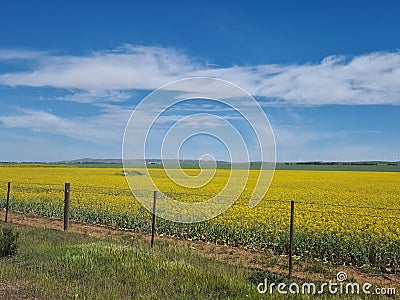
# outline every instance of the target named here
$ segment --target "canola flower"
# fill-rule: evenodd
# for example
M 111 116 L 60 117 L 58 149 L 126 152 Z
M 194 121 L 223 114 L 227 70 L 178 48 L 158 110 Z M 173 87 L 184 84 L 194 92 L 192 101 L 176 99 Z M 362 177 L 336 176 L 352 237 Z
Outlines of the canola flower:
M 369 265 L 384 267 L 391 270 L 398 270 L 400 261 L 400 173 L 391 172 L 285 171 L 277 171 L 270 188 L 263 200 L 254 209 L 248 208 L 248 201 L 259 171 L 250 171 L 249 179 L 243 192 L 236 203 L 222 214 L 212 220 L 193 224 L 182 224 L 158 219 L 157 232 L 168 235 L 241 246 L 257 250 L 273 249 L 278 254 L 287 254 L 288 242 L 290 200 L 295 200 L 295 255 L 300 256 L 314 257 L 337 263 L 348 263 L 360 266 Z M 53 217 L 61 217 L 63 212 L 64 182 L 71 182 L 71 218 L 79 221 L 104 224 L 144 231 L 150 230 L 150 213 L 142 207 L 132 194 L 121 169 L 115 168 L 83 168 L 60 166 L 56 167 L 26 166 L 0 166 L 0 187 L 1 205 L 4 209 L 7 181 L 12 181 L 11 198 L 11 209 Z M 225 185 L 229 176 L 241 176 L 240 171 L 217 170 L 211 181 L 199 189 L 186 188 L 172 183 L 163 169 L 149 169 L 150 173 L 159 188 L 164 194 L 184 202 L 196 202 L 217 194 Z M 136 170 L 132 175 L 137 183 L 138 192 L 151 198 L 153 193 L 142 184 L 143 178 L 141 170 Z M 188 174 L 194 176 L 198 175 L 199 170 L 184 170 Z

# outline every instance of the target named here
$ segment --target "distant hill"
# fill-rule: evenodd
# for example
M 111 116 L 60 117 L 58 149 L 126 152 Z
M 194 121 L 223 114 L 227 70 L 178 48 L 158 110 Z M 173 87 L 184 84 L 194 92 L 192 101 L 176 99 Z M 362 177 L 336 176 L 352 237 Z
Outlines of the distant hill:
M 122 164 L 122 159 L 101 159 L 87 158 L 83 158 L 81 159 L 72 160 L 68 161 L 63 161 L 57 162 L 55 163 L 76 164 Z M 168 164 L 173 162 L 176 160 L 168 159 L 163 159 L 165 160 L 157 159 L 145 159 L 146 163 L 149 164 L 160 164 L 163 162 Z M 198 166 L 199 161 L 197 160 L 188 160 L 184 159 L 179 161 L 182 164 L 197 164 Z M 142 162 L 142 160 L 138 159 L 133 159 L 128 161 L 130 163 L 134 164 L 138 164 Z M 217 161 L 217 164 L 229 164 L 229 162 L 223 161 Z M 203 163 L 207 163 L 207 161 L 203 161 Z M 210 163 L 212 163 L 211 160 Z
M 122 159 L 103 159 L 85 158 L 81 158 L 83 159 L 79 159 L 73 160 L 60 162 L 60 163 L 73 164 L 122 164 Z

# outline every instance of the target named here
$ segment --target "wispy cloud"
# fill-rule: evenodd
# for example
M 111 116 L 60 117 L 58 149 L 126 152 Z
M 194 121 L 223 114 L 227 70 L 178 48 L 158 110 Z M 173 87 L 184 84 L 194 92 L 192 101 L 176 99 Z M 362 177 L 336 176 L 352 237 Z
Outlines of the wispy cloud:
M 95 115 L 83 118 L 79 117 L 63 117 L 48 111 L 31 109 L 27 109 L 19 107 L 12 113 L 5 115 L 0 115 L 0 124 L 7 128 L 18 128 L 27 129 L 36 132 L 56 134 L 94 143 L 97 144 L 104 144 L 116 142 L 121 142 L 125 127 L 134 107 L 128 107 L 106 103 L 98 103 L 96 106 L 100 112 Z M 179 110 L 171 110 L 170 114 L 166 115 L 162 115 L 153 120 L 154 116 L 151 113 L 144 111 L 139 114 L 139 124 L 154 121 L 152 131 L 164 133 L 176 122 L 183 120 L 182 126 L 186 126 L 195 127 L 201 129 L 212 127 L 218 127 L 222 125 L 217 122 L 215 118 L 210 117 L 192 116 L 186 120 L 187 115 L 179 113 Z M 136 127 L 137 132 L 146 132 L 150 128 Z M 226 116 L 227 120 L 237 119 L 234 116 Z
M 70 93 L 64 96 L 47 99 L 48 100 L 58 100 L 75 102 L 82 103 L 101 103 L 105 102 L 107 103 L 118 102 L 122 102 L 132 97 L 132 92 L 121 91 L 117 90 L 71 90 Z
M 207 63 L 203 63 L 176 50 L 167 48 L 126 45 L 114 50 L 94 52 L 85 56 L 63 56 L 31 51 L 0 50 L 0 60 L 18 59 L 23 60 L 37 59 L 29 72 L 12 72 L 0 74 L 0 84 L 10 86 L 24 85 L 29 86 L 49 86 L 58 88 L 75 89 L 84 91 L 65 98 L 70 101 L 86 101 L 97 98 L 93 91 L 131 90 L 138 89 L 152 90 L 174 80 L 196 76 L 210 76 L 232 81 L 245 89 L 254 96 L 264 97 L 274 103 L 281 103 L 295 105 L 318 105 L 339 104 L 348 105 L 381 104 L 400 105 L 400 52 L 378 52 L 347 58 L 343 56 L 330 56 L 317 63 L 284 65 L 272 64 L 267 65 L 220 67 L 208 68 Z M 99 94 L 99 99 L 104 97 Z
M 177 78 L 193 70 L 192 63 L 190 59 L 176 51 L 172 49 L 161 48 L 157 47 L 147 47 L 126 45 L 116 50 L 108 51 L 95 52 L 87 56 L 62 56 L 48 55 L 46 60 L 40 60 L 40 65 L 29 72 L 9 73 L 0 75 L 0 84 L 14 86 L 20 85 L 35 86 L 48 86 L 60 88 L 90 90 L 137 89 L 153 89 Z
M 0 49 L 0 61 L 24 60 L 34 59 L 37 60 L 47 57 L 47 54 L 44 52 L 20 49 Z
M 7 128 L 22 128 L 31 130 L 35 132 L 50 133 L 69 137 L 98 144 L 106 144 L 118 142 L 122 141 L 123 130 L 131 112 L 131 109 L 116 106 L 106 105 L 101 109 L 101 113 L 95 116 L 83 118 L 65 118 L 46 111 L 20 108 L 15 114 L 0 116 L 0 122 Z

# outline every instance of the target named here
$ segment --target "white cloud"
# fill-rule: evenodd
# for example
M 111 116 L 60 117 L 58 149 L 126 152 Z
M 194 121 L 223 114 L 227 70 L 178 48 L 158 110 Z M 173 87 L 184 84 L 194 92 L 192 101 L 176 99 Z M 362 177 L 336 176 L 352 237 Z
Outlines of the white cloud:
M 46 56 L 46 53 L 44 52 L 35 51 L 18 49 L 0 49 L 0 61 L 22 60 L 37 59 L 39 59 Z
M 65 136 L 80 140 L 101 144 L 119 143 L 122 139 L 123 132 L 126 122 L 132 110 L 126 108 L 108 105 L 106 105 L 101 109 L 102 113 L 95 116 L 83 118 L 71 118 L 61 117 L 47 111 L 26 109 L 20 108 L 17 114 L 12 115 L 0 116 L 0 122 L 7 128 L 20 128 L 29 129 L 35 132 L 51 133 Z
M 105 102 L 107 103 L 118 102 L 122 102 L 132 97 L 132 93 L 124 92 L 126 91 L 112 90 L 71 90 L 69 94 L 61 97 L 57 97 L 48 99 L 49 100 L 58 100 L 75 102 L 82 103 L 101 103 Z
M 171 81 L 187 77 L 200 76 L 216 77 L 233 82 L 246 90 L 254 96 L 260 96 L 260 105 L 306 105 L 351 104 L 361 105 L 370 104 L 387 104 L 400 105 L 400 52 L 387 53 L 383 52 L 366 54 L 348 59 L 341 56 L 330 56 L 315 64 L 235 66 L 225 68 L 215 67 L 208 69 L 207 64 L 203 64 L 173 49 L 125 45 L 117 50 L 96 52 L 86 56 L 64 56 L 26 50 L 0 50 L 0 62 L 23 64 L 29 71 L 0 74 L 0 85 L 13 86 L 49 86 L 68 90 L 69 94 L 62 97 L 48 97 L 47 99 L 93 104 L 100 110 L 98 114 L 84 118 L 60 116 L 52 112 L 20 108 L 14 113 L 0 116 L 0 123 L 7 128 L 23 128 L 39 132 L 56 134 L 90 142 L 99 145 L 120 145 L 126 124 L 133 108 L 120 105 L 132 96 L 132 90 L 144 89 L 149 90 L 157 88 Z M 388 152 L 383 149 L 349 144 L 345 147 L 334 149 L 329 147 L 317 149 L 313 145 L 330 133 L 313 132 L 281 126 L 274 129 L 281 160 L 299 159 L 298 153 L 307 153 L 304 160 L 337 158 L 335 153 L 341 153 L 338 159 L 356 159 L 358 152 L 363 159 L 382 157 Z M 226 119 L 232 120 L 236 117 L 230 114 L 230 109 L 220 105 L 183 103 L 179 107 L 173 108 L 159 118 L 154 129 L 156 139 L 160 140 L 167 129 L 175 122 L 190 114 L 207 111 L 221 114 Z M 160 102 L 155 101 L 137 116 L 141 121 L 133 133 L 140 134 L 148 129 L 141 126 L 154 118 L 154 113 L 163 108 L 164 104 L 161 98 Z M 178 95 L 185 97 L 203 92 L 220 97 L 230 93 L 211 84 L 202 90 L 195 86 L 186 85 Z M 204 117 L 187 119 L 184 125 L 190 127 L 215 128 L 222 124 Z M 251 109 L 255 103 L 239 100 L 242 110 Z
M 297 65 L 284 68 L 277 74 L 261 81 L 259 88 L 259 93 L 267 97 L 278 97 L 289 103 L 312 105 L 337 104 L 400 104 L 400 63 L 400 53 L 375 53 L 356 57 L 347 62 L 341 57 L 330 57 L 324 60 L 319 64 L 311 65 Z
M 97 144 L 120 143 L 122 140 L 125 127 L 134 107 L 127 107 L 105 103 L 99 103 L 95 105 L 99 110 L 98 114 L 88 117 L 63 117 L 48 111 L 19 108 L 13 113 L 6 115 L 0 115 L 0 124 L 7 128 L 21 128 L 31 130 L 36 132 L 56 134 L 94 143 Z M 172 111 L 173 114 L 159 116 L 156 120 L 153 120 L 154 116 L 150 112 L 144 111 L 137 115 L 139 125 L 144 124 L 150 121 L 154 121 L 154 126 L 151 130 L 157 134 L 159 132 L 161 137 L 169 129 L 172 124 L 188 116 L 179 112 L 179 110 Z M 192 116 L 184 121 L 186 126 L 196 126 L 196 128 L 203 128 L 219 126 L 221 125 L 211 118 L 203 118 Z M 138 134 L 147 132 L 149 128 L 140 126 L 135 129 Z M 226 119 L 235 119 L 235 116 L 226 116 Z
M 9 73 L 0 75 L 0 84 L 14 86 L 20 85 L 35 86 L 49 86 L 61 88 L 91 90 L 136 89 L 152 89 L 175 79 L 181 75 L 193 70 L 190 60 L 185 56 L 180 54 L 174 50 L 156 47 L 131 46 L 127 45 L 114 51 L 95 52 L 88 56 L 53 56 L 49 55 L 46 60 L 42 60 L 40 66 L 29 72 L 17 73 Z
M 102 91 L 141 89 L 151 90 L 178 79 L 196 76 L 209 76 L 229 80 L 243 88 L 254 96 L 266 97 L 276 102 L 294 105 L 362 104 L 400 104 L 400 52 L 379 52 L 356 56 L 348 60 L 342 56 L 328 56 L 319 63 L 310 64 L 278 65 L 231 66 L 226 68 L 214 67 L 209 69 L 206 63 L 201 63 L 174 49 L 126 45 L 115 50 L 94 52 L 86 56 L 65 56 L 45 54 L 37 52 L 5 50 L 0 50 L 0 60 L 15 59 L 39 59 L 29 72 L 13 72 L 0 75 L 0 84 L 12 86 L 22 85 L 31 86 L 50 86 L 58 88 L 81 89 L 84 96 L 78 94 L 64 100 L 85 101 L 88 91 Z

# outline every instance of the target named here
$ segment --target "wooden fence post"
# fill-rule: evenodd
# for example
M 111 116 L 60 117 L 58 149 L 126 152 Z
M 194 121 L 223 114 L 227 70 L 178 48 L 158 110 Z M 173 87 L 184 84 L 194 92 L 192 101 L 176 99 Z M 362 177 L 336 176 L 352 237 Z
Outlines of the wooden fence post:
M 5 220 L 6 224 L 8 222 L 8 218 L 9 204 L 10 190 L 11 182 L 8 182 L 7 196 L 6 201 L 6 207 Z
M 155 191 L 154 190 L 153 199 L 153 203 L 152 220 L 152 225 L 151 242 L 151 247 L 153 247 L 154 241 L 155 230 L 156 216 L 156 196 L 157 192 Z
M 290 238 L 289 257 L 289 280 L 291 279 L 292 275 L 292 271 L 293 267 L 292 263 L 293 249 L 293 244 L 294 226 L 294 201 L 291 201 L 291 205 L 290 220 Z
M 65 195 L 64 200 L 64 231 L 67 231 L 69 227 L 69 218 L 70 200 L 70 183 L 65 183 L 65 187 L 64 194 Z

